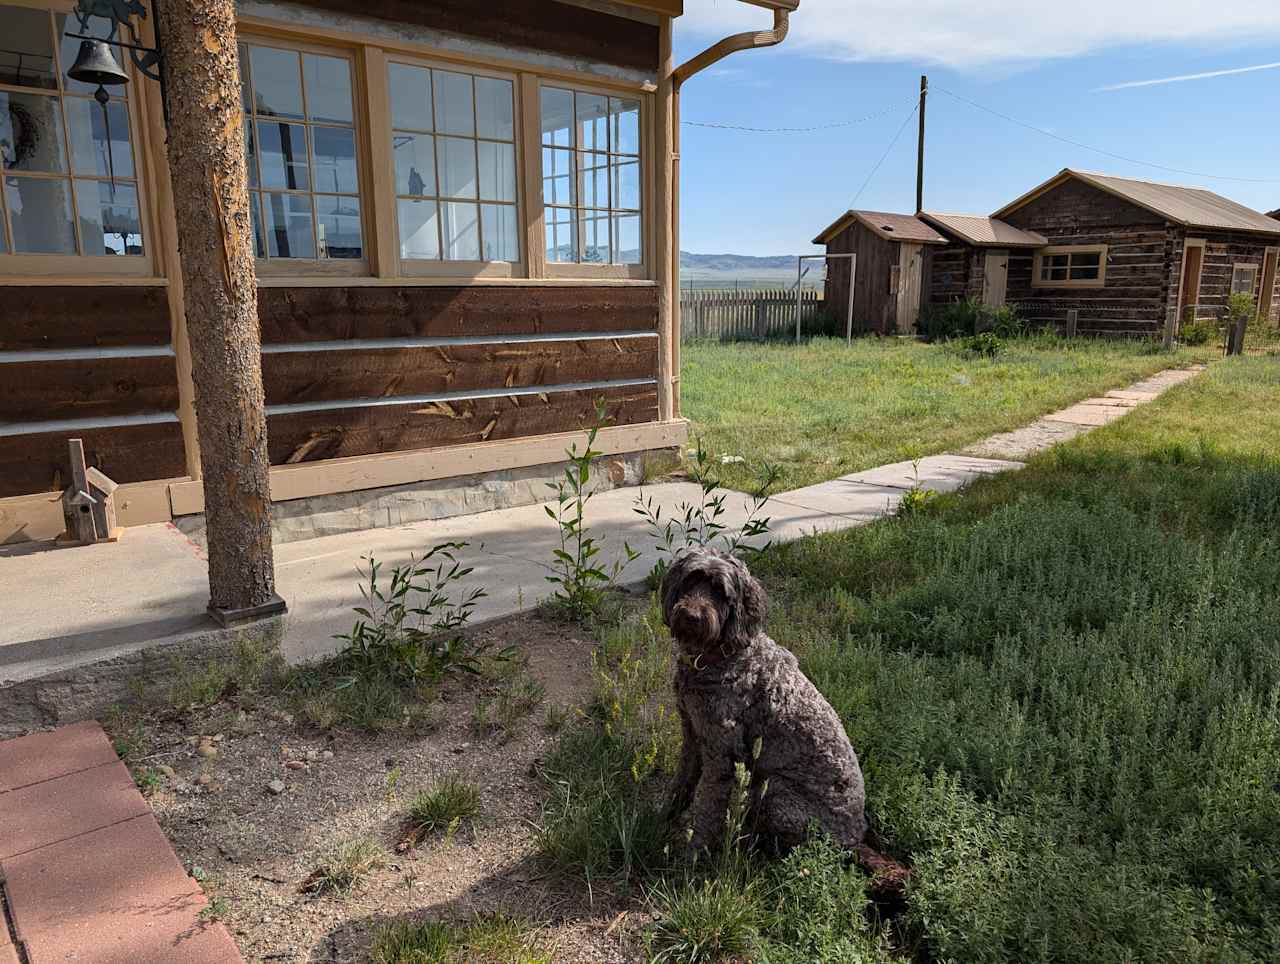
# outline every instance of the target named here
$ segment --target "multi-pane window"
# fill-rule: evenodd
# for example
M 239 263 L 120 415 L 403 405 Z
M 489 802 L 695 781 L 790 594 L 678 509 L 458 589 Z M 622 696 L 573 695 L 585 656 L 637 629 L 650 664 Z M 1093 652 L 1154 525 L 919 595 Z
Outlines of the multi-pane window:
M 92 98 L 95 87 L 67 79 L 65 72 L 74 62 L 81 41 L 63 36 L 68 29 L 79 34 L 79 22 L 68 14 L 0 4 L 0 169 L 0 254 L 115 256 L 142 256 L 144 248 L 135 158 L 130 135 L 130 104 L 123 88 L 116 88 L 105 109 Z M 108 22 L 96 16 L 88 22 L 94 36 L 107 36 Z
M 249 188 L 257 257 L 269 259 L 353 260 L 365 258 L 361 216 L 351 63 L 347 58 L 253 43 L 239 45 Z
M 484 262 L 520 262 L 521 254 L 517 201 L 514 84 L 508 79 L 391 62 L 388 76 L 392 117 L 392 137 L 401 259 L 411 261 Z
M 1097 286 L 1103 283 L 1105 273 L 1106 249 L 1097 246 L 1080 248 L 1049 248 L 1037 254 L 1034 279 L 1036 284 L 1044 286 Z
M 641 219 L 640 101 L 544 85 L 540 96 L 544 215 L 548 262 L 627 265 L 642 264 Z
M 1233 266 L 1231 289 L 1231 294 L 1244 294 L 1252 296 L 1256 284 L 1258 269 L 1256 265 L 1238 264 Z

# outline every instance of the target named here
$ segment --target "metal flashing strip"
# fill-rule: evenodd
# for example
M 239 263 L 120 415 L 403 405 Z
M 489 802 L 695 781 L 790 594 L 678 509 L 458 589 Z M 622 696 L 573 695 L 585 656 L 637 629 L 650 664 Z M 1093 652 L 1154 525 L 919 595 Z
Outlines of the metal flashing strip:
M 175 353 L 171 345 L 162 346 L 135 346 L 58 349 L 45 349 L 0 351 L 0 364 L 11 364 L 36 362 L 86 360 L 95 360 L 111 358 L 173 357 Z
M 34 434 L 57 433 L 71 433 L 83 431 L 154 424 L 180 423 L 178 416 L 173 413 L 153 413 L 133 415 L 27 422 L 0 423 L 0 437 Z
M 648 338 L 658 338 L 657 331 L 630 330 L 613 333 L 566 333 L 531 335 L 499 335 L 444 337 L 411 337 L 376 339 L 359 339 L 263 344 L 262 354 L 272 354 L 358 350 L 387 350 L 413 348 L 459 347 L 504 344 L 539 343 L 595 340 L 603 341 Z
M 320 411 L 431 404 L 518 396 L 523 397 L 566 392 L 591 391 L 657 385 L 656 379 L 625 380 L 562 384 L 516 388 L 481 389 L 458 392 L 408 396 L 397 396 L 269 405 L 265 409 L 269 416 Z

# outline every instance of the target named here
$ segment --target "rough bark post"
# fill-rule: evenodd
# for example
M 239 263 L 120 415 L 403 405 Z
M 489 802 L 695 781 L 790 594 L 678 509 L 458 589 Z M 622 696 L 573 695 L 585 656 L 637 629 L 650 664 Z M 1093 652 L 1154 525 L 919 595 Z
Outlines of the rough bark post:
M 275 592 L 270 522 L 269 471 L 253 244 L 247 192 L 234 6 L 232 0 L 163 0 L 156 13 L 168 100 L 169 128 L 168 155 L 178 233 L 188 334 L 191 352 L 205 501 L 212 616 L 225 625 L 283 611 L 284 605 Z

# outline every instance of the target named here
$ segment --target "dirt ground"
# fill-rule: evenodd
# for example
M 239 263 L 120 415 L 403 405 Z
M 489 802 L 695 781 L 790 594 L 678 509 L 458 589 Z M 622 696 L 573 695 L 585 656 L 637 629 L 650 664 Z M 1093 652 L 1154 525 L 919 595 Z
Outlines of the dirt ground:
M 602 964 L 638 960 L 632 924 L 640 910 L 603 891 L 549 875 L 536 861 L 535 829 L 546 790 L 536 776 L 537 763 L 555 741 L 545 726 L 547 705 L 572 710 L 589 690 L 591 641 L 580 628 L 525 614 L 476 630 L 498 648 L 512 646 L 527 658 L 529 672 L 546 687 L 545 702 L 506 735 L 481 735 L 473 728 L 472 709 L 485 684 L 473 679 L 450 682 L 440 693 L 431 730 L 423 735 L 323 733 L 301 726 L 278 707 L 221 705 L 169 723 L 148 724 L 148 750 L 130 764 L 162 774 L 149 799 L 175 850 L 204 887 L 247 961 L 350 962 L 367 960 L 374 932 L 389 920 L 429 918 L 464 922 L 478 914 L 501 912 L 542 926 L 538 939 L 556 961 Z M 431 838 L 409 852 L 397 853 L 404 811 L 415 792 L 454 772 L 480 787 L 483 811 L 473 830 L 463 828 L 451 839 Z M 299 887 L 335 847 L 358 838 L 373 838 L 386 849 L 386 863 L 347 894 L 312 897 Z M 283 792 L 273 792 L 272 781 L 283 782 Z

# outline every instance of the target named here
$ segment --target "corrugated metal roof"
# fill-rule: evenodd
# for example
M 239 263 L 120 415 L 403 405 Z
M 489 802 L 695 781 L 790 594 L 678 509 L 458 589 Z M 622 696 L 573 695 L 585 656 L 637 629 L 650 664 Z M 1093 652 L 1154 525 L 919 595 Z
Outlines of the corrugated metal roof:
M 1004 217 L 1067 178 L 1074 178 L 1129 201 L 1166 219 L 1191 227 L 1254 232 L 1280 235 L 1280 223 L 1263 214 L 1206 189 L 1190 187 L 1069 169 L 1064 169 L 1061 173 L 995 213 L 993 217 Z
M 887 240 L 917 243 L 946 244 L 947 240 L 938 231 L 915 215 L 857 210 L 850 210 L 814 239 L 814 244 L 824 244 L 842 232 L 854 221 L 858 221 L 874 233 Z
M 978 246 L 1015 247 L 1043 247 L 1049 243 L 1045 237 L 1037 233 L 1023 230 L 994 218 L 977 215 L 951 214 L 928 212 L 922 212 L 921 217 L 930 223 L 957 236 L 967 243 Z

